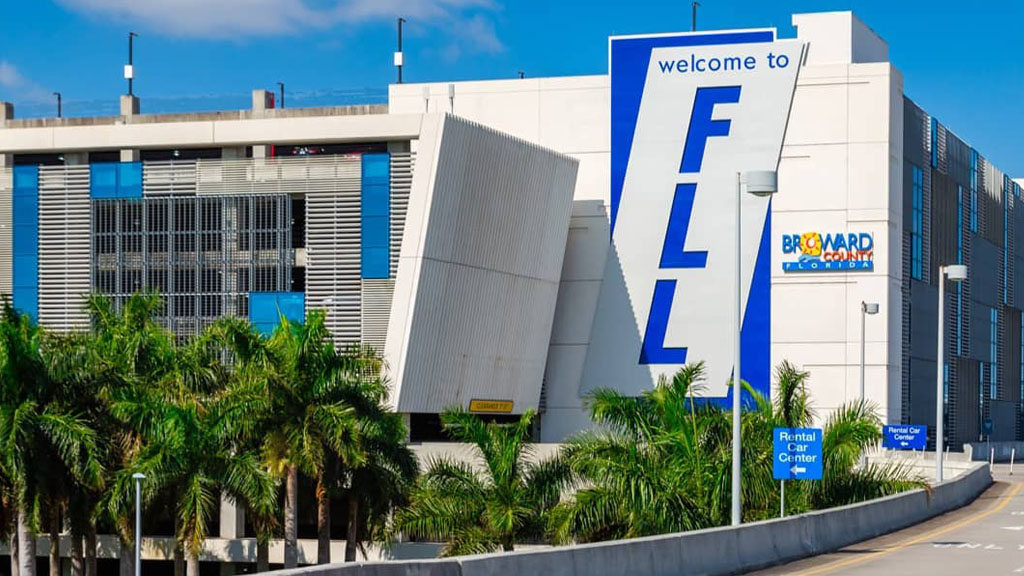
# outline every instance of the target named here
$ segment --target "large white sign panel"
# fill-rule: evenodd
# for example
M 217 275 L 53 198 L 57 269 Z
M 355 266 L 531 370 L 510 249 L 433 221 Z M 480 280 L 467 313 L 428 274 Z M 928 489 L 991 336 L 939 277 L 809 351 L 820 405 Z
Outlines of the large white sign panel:
M 754 170 L 776 170 L 804 45 L 796 41 L 774 41 L 774 31 L 746 32 L 611 39 L 612 109 L 612 243 L 585 368 L 582 393 L 598 387 L 610 387 L 633 395 L 651 387 L 659 376 L 674 374 L 683 364 L 704 360 L 709 378 L 703 396 L 725 397 L 732 372 L 735 313 L 735 222 L 738 173 Z M 767 393 L 769 384 L 769 198 L 742 194 L 742 294 L 745 313 L 743 341 L 743 379 Z

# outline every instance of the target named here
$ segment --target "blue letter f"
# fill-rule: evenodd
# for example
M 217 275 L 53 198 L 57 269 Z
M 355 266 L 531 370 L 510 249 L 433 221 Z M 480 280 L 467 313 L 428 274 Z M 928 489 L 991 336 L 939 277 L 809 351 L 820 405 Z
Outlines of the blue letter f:
M 695 95 L 694 104 L 686 137 L 680 169 L 680 173 L 695 173 L 700 172 L 705 149 L 708 138 L 714 136 L 728 136 L 731 123 L 728 119 L 712 120 L 714 105 L 721 103 L 738 103 L 740 96 L 741 86 L 716 87 L 698 88 Z

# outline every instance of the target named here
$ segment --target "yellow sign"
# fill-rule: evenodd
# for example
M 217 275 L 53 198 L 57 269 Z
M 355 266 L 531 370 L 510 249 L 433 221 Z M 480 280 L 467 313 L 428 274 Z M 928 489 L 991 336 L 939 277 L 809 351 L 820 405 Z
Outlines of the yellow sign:
M 513 408 L 513 401 L 509 400 L 496 400 L 474 399 L 470 401 L 469 411 L 477 413 L 511 413 Z

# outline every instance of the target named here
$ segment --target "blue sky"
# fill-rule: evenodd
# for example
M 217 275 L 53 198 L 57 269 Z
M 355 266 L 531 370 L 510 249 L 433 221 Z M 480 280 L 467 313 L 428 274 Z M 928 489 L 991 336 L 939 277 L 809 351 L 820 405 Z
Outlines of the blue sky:
M 395 15 L 406 16 L 406 82 L 515 77 L 520 69 L 530 76 L 593 74 L 607 71 L 607 35 L 689 30 L 691 2 L 683 0 L 582 1 L 530 0 L 0 0 L 0 100 L 14 101 L 17 116 L 43 116 L 55 114 L 53 91 L 62 91 L 66 116 L 117 113 L 117 95 L 126 91 L 122 76 L 128 29 L 140 33 L 136 46 L 136 87 L 144 112 L 246 108 L 252 88 L 275 89 L 276 81 L 285 81 L 289 106 L 385 101 L 387 83 L 394 81 Z M 906 93 L 1002 169 L 1024 178 L 1024 156 L 1019 145 L 1024 127 L 1024 42 L 1020 41 L 1018 23 L 1024 20 L 1024 1 L 994 0 L 970 6 L 948 0 L 703 0 L 698 22 L 701 29 L 777 26 L 782 37 L 792 37 L 791 13 L 851 9 L 889 42 L 891 59 L 904 73 Z

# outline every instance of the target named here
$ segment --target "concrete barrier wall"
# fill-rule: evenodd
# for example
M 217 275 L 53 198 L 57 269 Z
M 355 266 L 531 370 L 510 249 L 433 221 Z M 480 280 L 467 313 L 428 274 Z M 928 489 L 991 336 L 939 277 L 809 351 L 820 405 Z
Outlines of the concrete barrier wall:
M 275 576 L 500 576 L 538 574 L 553 576 L 619 576 L 724 575 L 739 573 L 830 551 L 912 525 L 969 503 L 992 483 L 987 465 L 977 464 L 968 472 L 934 487 L 931 496 L 922 489 L 867 502 L 779 519 L 747 524 L 737 528 L 723 527 L 677 534 L 531 551 L 519 551 L 434 560 L 322 566 L 275 572 Z
M 1016 463 L 1024 459 L 1024 442 L 974 442 L 963 445 L 964 453 L 968 455 L 972 461 L 989 461 L 990 457 L 994 457 L 995 462 L 1009 462 L 1013 454 Z

